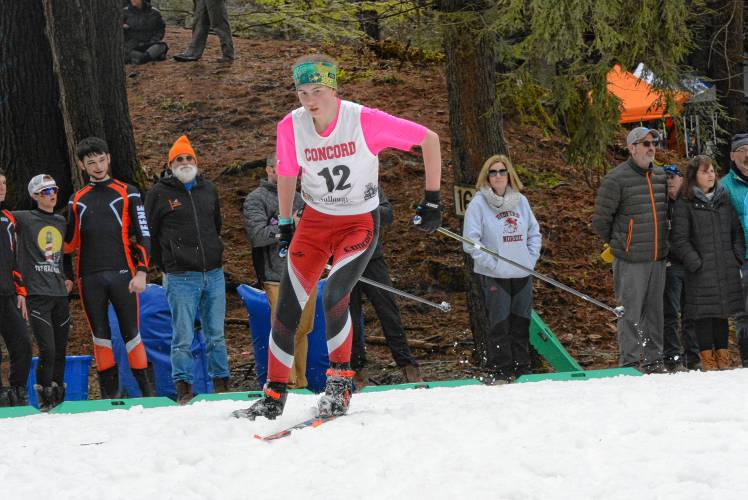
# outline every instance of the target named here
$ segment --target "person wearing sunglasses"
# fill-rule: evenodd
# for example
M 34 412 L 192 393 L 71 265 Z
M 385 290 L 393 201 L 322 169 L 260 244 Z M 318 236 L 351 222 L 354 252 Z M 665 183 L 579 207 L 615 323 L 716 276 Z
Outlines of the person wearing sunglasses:
M 10 357 L 9 388 L 3 388 L 1 373 L 0 376 L 0 407 L 28 405 L 27 381 L 32 359 L 32 346 L 25 322 L 28 318 L 26 300 L 27 292 L 22 274 L 17 264 L 16 219 L 10 211 L 3 208 L 0 212 L 0 332 Z M 5 200 L 7 193 L 7 183 L 4 171 L 0 170 L 0 205 Z M 0 351 L 0 363 L 3 356 Z
M 63 239 L 66 229 L 66 221 L 64 217 L 54 212 L 58 199 L 58 186 L 51 176 L 44 174 L 33 176 L 28 185 L 28 192 L 35 205 L 33 210 L 13 211 L 16 222 L 19 267 L 25 279 L 27 290 L 27 306 L 30 326 L 39 350 L 39 358 L 36 370 L 36 382 L 34 386 L 40 411 L 46 412 L 63 402 L 65 397 L 64 379 L 66 352 L 70 323 L 68 296 L 73 287 L 73 275 L 72 260 L 69 254 L 64 254 Z
M 481 251 L 470 245 L 464 244 L 463 249 L 473 257 L 473 271 L 479 275 L 489 319 L 489 326 L 486 337 L 485 367 L 489 372 L 486 382 L 491 385 L 508 383 L 520 376 L 530 372 L 529 331 L 532 306 L 532 281 L 529 273 L 509 263 Z M 527 199 L 521 192 L 523 185 L 507 155 L 494 155 L 486 160 L 480 171 L 476 185 L 477 193 L 470 202 L 465 213 L 463 235 L 472 240 L 527 268 L 534 269 L 540 254 L 542 242 L 539 225 Z
M 733 136 L 731 141 L 730 164 L 730 170 L 719 182 L 725 188 L 740 220 L 746 238 L 748 241 L 748 133 L 741 133 Z M 746 302 L 746 308 L 735 316 L 736 328 L 736 337 L 740 352 L 742 367 L 748 367 L 748 253 L 746 253 L 746 261 L 743 265 L 741 274 L 743 291 Z
M 147 194 L 145 206 L 151 233 L 153 262 L 163 273 L 163 283 L 170 309 L 173 335 L 171 345 L 172 378 L 175 384 L 178 404 L 187 404 L 193 397 L 192 391 L 194 360 L 192 352 L 195 319 L 199 308 L 202 330 L 205 335 L 208 361 L 208 373 L 212 380 L 215 392 L 228 392 L 229 370 L 224 333 L 224 323 L 226 307 L 225 282 L 223 267 L 223 243 L 220 236 L 222 220 L 218 191 L 212 183 L 199 174 L 197 156 L 188 138 L 183 135 L 177 139 L 168 153 L 169 170 Z
M 705 155 L 697 155 L 689 161 L 682 198 L 675 205 L 672 223 L 671 250 L 681 261 L 686 269 L 685 286 L 685 316 L 694 321 L 703 370 L 725 370 L 731 367 L 731 357 L 728 347 L 729 326 L 728 318 L 745 310 L 740 272 L 745 259 L 746 249 L 743 227 L 724 187 L 718 182 L 712 158 Z
M 663 360 L 664 311 L 663 298 L 666 274 L 666 258 L 668 253 L 667 180 L 663 169 L 653 164 L 660 135 L 657 130 L 637 126 L 627 134 L 628 159 L 606 174 L 597 192 L 591 227 L 604 243 L 608 243 L 614 256 L 613 273 L 616 302 L 625 308 L 625 314 L 618 321 L 619 365 L 627 367 L 636 367 L 647 373 L 662 373 L 666 371 Z

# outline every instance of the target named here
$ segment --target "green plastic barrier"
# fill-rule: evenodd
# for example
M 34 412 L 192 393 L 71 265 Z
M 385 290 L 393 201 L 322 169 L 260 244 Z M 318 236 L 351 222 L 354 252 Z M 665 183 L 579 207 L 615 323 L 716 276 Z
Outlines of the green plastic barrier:
M 597 378 L 605 378 L 619 376 L 640 376 L 643 374 L 634 368 L 628 367 L 624 368 L 617 368 L 582 371 L 574 371 L 553 373 L 533 374 L 520 376 L 514 383 L 538 382 L 546 380 L 563 381 L 585 380 Z
M 459 380 L 433 381 L 415 383 L 411 383 L 391 385 L 381 385 L 377 386 L 371 385 L 364 387 L 361 391 L 362 393 L 371 392 L 378 392 L 392 390 L 415 389 L 424 389 L 440 387 L 456 387 L 474 385 L 481 385 L 480 381 L 476 379 L 463 379 Z
M 11 418 L 32 415 L 41 413 L 37 409 L 31 406 L 21 406 L 17 407 L 6 407 L 0 408 L 0 419 L 5 418 Z
M 221 401 L 226 400 L 243 401 L 261 398 L 263 394 L 262 391 L 249 391 L 247 392 L 238 392 L 216 393 L 212 393 L 200 394 L 196 396 L 190 402 L 190 404 L 201 401 Z M 289 393 L 305 394 L 309 395 L 315 393 L 305 388 L 303 389 L 290 389 Z
M 145 408 L 151 408 L 173 406 L 177 406 L 174 401 L 166 397 L 147 397 L 143 398 L 137 398 L 102 400 L 74 401 L 67 401 L 54 408 L 50 413 L 61 414 L 72 414 L 101 411 L 120 410 L 126 410 L 136 406 L 141 406 Z
M 572 372 L 583 371 L 583 369 L 573 357 L 569 354 L 549 327 L 544 322 L 534 309 L 531 314 L 530 337 L 530 343 L 541 356 L 546 359 L 556 372 Z

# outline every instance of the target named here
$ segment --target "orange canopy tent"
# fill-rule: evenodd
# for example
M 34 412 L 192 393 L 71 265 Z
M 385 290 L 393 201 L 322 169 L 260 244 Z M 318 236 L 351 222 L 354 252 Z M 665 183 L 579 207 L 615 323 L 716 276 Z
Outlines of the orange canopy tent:
M 657 101 L 662 97 L 660 93 L 655 90 L 645 81 L 622 69 L 618 64 L 608 73 L 607 80 L 608 91 L 621 99 L 623 107 L 620 119 L 621 124 L 650 121 L 669 117 L 662 104 Z M 680 105 L 689 97 L 685 94 L 680 94 L 677 98 Z

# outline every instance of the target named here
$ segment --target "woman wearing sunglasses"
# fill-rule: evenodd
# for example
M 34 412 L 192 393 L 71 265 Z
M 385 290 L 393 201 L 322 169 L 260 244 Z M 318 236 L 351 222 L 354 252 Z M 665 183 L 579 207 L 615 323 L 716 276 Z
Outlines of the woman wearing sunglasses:
M 538 223 L 526 197 L 520 193 L 523 186 L 508 157 L 504 155 L 495 155 L 486 160 L 478 176 L 476 187 L 478 191 L 466 210 L 463 233 L 465 237 L 499 253 L 503 257 L 529 268 L 534 268 L 541 249 L 541 236 Z M 486 367 L 491 373 L 487 381 L 491 384 L 501 384 L 511 382 L 517 377 L 530 372 L 529 341 L 529 330 L 532 305 L 532 287 L 531 276 L 520 268 L 468 245 L 463 245 L 464 250 L 471 255 L 474 261 L 474 272 L 479 275 L 489 317 L 489 327 L 486 340 Z
M 742 226 L 726 190 L 717 180 L 712 160 L 709 156 L 700 155 L 693 158 L 688 164 L 684 191 L 682 197 L 675 203 L 671 234 L 671 250 L 683 263 L 686 269 L 684 310 L 686 317 L 693 320 L 700 351 L 702 370 L 727 370 L 731 364 L 728 348 L 728 317 L 744 311 L 740 270 L 745 258 L 745 242 Z

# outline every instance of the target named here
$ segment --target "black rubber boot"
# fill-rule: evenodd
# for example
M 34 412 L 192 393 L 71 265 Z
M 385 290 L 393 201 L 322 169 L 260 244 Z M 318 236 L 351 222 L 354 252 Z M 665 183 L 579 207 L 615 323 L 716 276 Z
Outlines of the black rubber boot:
M 742 366 L 744 368 L 748 368 L 748 338 L 740 339 L 739 346 L 740 354 Z
M 118 367 L 116 365 L 98 373 L 102 399 L 121 399 L 122 395 L 119 388 L 119 382 Z
M 349 363 L 333 363 L 326 373 L 327 377 L 325 392 L 318 401 L 319 416 L 324 417 L 342 415 L 347 412 L 353 390 L 352 380 L 355 374 L 351 369 Z
M 56 382 L 52 382 L 52 386 L 54 399 L 54 406 L 58 406 L 65 401 L 66 389 L 67 387 L 65 383 L 59 384 Z
M 8 390 L 0 386 L 0 408 L 3 407 L 7 407 L 11 406 L 11 405 L 8 394 Z
M 264 396 L 247 409 L 236 410 L 231 414 L 236 418 L 248 418 L 254 421 L 256 417 L 261 416 L 273 420 L 282 414 L 287 397 L 287 384 L 279 382 L 267 382 L 263 389 Z
M 132 369 L 133 375 L 137 382 L 143 397 L 154 397 L 155 393 L 153 379 L 154 381 L 152 365 L 149 363 L 147 368 L 143 369 Z

